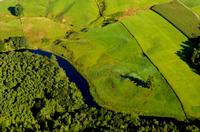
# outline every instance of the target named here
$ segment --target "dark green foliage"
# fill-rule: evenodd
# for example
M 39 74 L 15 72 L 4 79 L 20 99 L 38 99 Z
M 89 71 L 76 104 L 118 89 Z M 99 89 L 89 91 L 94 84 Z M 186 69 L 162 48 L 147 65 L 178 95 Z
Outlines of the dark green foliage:
M 4 42 L 5 44 L 10 46 L 12 48 L 16 50 L 19 49 L 28 47 L 27 46 L 27 39 L 24 37 L 9 37 L 9 38 L 4 40 Z
M 56 122 L 55 117 L 60 114 L 66 114 L 66 112 L 73 112 L 75 111 L 84 105 L 84 103 L 80 92 L 73 83 L 69 82 L 68 78 L 63 75 L 63 71 L 59 67 L 57 63 L 53 60 L 49 60 L 48 58 L 37 55 L 27 52 L 12 52 L 5 54 L 0 54 L 0 105 L 0 125 L 4 129 L 10 130 L 11 128 L 16 129 L 23 130 L 30 129 L 34 130 L 39 129 L 50 129 L 50 124 Z
M 16 16 L 20 17 L 21 16 L 23 15 L 23 10 L 24 10 L 22 6 L 20 4 L 16 4 L 14 9 L 15 15 Z
M 102 16 L 104 15 L 104 12 L 106 8 L 105 1 L 106 0 L 97 0 L 97 4 L 99 9 L 99 15 Z
M 192 58 L 192 62 L 195 66 L 200 67 L 200 43 L 194 48 L 193 53 L 191 60 Z

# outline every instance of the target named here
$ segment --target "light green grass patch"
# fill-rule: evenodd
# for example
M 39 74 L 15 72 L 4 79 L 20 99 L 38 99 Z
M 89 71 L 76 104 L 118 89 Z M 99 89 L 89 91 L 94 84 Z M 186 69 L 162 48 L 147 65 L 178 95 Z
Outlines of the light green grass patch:
M 73 25 L 74 28 L 88 27 L 90 23 L 91 22 L 97 18 L 99 14 L 98 7 L 95 1 L 96 0 L 68 0 L 70 1 L 62 0 L 58 0 L 56 1 L 52 1 L 54 2 L 50 3 L 48 13 L 48 17 L 52 18 L 68 25 Z
M 115 1 L 109 0 L 105 0 L 106 9 L 105 11 L 105 15 L 109 15 L 119 12 L 127 11 L 128 9 L 135 8 L 148 8 L 155 4 L 159 3 L 160 2 L 165 2 L 170 0 L 113 0 Z
M 180 99 L 189 118 L 195 117 L 200 119 L 200 112 L 196 110 L 200 105 L 200 100 L 199 96 L 200 90 L 200 76 L 196 73 L 192 71 L 186 62 L 183 61 L 176 53 L 182 49 L 181 45 L 188 39 L 180 32 L 164 19 L 156 13 L 149 11 L 139 14 L 135 16 L 123 21 L 123 22 L 130 31 L 136 38 L 142 47 L 144 51 L 168 81 Z M 194 107 L 196 108 L 194 112 Z
M 15 17 L 11 15 L 4 14 L 0 14 L 0 18 L 4 18 L 2 19 L 0 19 L 0 39 L 4 39 L 12 36 L 22 36 L 23 34 L 21 25 L 20 20 Z
M 46 12 L 49 2 L 49 0 L 20 0 L 19 2 L 22 6 L 24 10 L 23 13 L 24 16 L 32 16 L 30 17 L 35 16 L 39 17 L 43 16 L 46 16 Z
M 200 0 L 179 0 L 182 2 L 187 6 L 190 7 L 195 7 L 200 5 Z
M 200 5 L 198 6 L 196 6 L 191 9 L 200 16 Z
M 23 30 L 25 35 L 28 39 L 29 41 L 35 43 L 33 42 L 38 42 L 42 40 L 43 39 L 55 39 L 60 37 L 64 37 L 67 30 L 69 30 L 69 29 L 66 25 L 52 21 L 53 20 L 43 17 L 23 17 L 22 20 Z
M 9 10 L 7 9 L 10 7 L 16 6 L 15 5 L 19 2 L 16 0 L 3 0 L 1 1 L 0 2 L 0 14 L 7 14 L 7 15 L 11 14 Z M 1 17 L 0 19 L 2 19 Z
M 136 113 L 140 115 L 152 116 L 171 117 L 181 119 L 185 119 L 180 103 L 168 85 L 165 80 L 157 70 L 143 54 L 136 41 L 126 30 L 121 24 L 117 23 L 109 26 L 102 29 L 101 28 L 92 30 L 87 33 L 83 34 L 81 40 L 83 41 L 78 43 L 75 42 L 71 43 L 67 42 L 66 45 L 70 50 L 73 54 L 73 59 L 75 64 L 78 64 L 80 70 L 86 78 L 90 83 L 92 94 L 97 102 L 102 106 L 117 111 L 132 113 Z M 119 75 L 129 75 L 127 76 L 138 78 L 145 81 L 147 80 L 149 76 L 153 76 L 154 80 L 153 84 L 152 89 L 144 88 L 138 86 L 133 82 L 128 79 L 123 78 Z
M 189 8 L 185 6 L 177 0 L 174 0 L 168 3 L 160 4 L 159 4 L 153 7 L 152 9 L 155 11 L 170 22 L 177 28 L 181 31 L 187 36 L 190 38 L 194 38 L 198 36 L 200 36 L 200 32 L 199 28 L 200 24 L 200 20 L 198 16 L 192 12 Z

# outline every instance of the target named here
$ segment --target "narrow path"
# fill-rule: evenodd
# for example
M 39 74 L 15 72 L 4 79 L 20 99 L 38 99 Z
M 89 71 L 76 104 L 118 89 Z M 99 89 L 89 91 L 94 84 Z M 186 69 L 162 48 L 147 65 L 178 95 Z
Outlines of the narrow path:
M 127 30 L 127 33 L 128 31 L 130 35 L 135 39 L 139 46 L 143 54 L 152 64 L 158 71 L 165 80 L 169 86 L 170 88 L 173 92 L 180 103 L 181 105 L 182 110 L 186 118 L 187 121 L 187 118 L 188 120 L 187 115 L 185 111 L 184 106 L 181 101 L 177 94 L 171 85 L 165 77 L 161 72 L 159 69 L 148 56 L 144 51 L 142 47 L 138 41 L 135 37 L 126 26 L 126 24 L 125 26 L 122 22 L 118 22 Z

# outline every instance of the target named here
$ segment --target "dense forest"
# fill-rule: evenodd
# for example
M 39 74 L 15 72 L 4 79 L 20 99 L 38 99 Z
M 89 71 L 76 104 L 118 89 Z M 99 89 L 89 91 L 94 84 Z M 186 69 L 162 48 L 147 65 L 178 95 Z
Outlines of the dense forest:
M 199 129 L 197 126 L 171 120 L 162 120 L 137 118 L 128 114 L 114 112 L 103 108 L 98 109 L 93 107 L 89 107 L 85 103 L 80 91 L 72 81 L 65 75 L 63 70 L 59 66 L 54 55 L 49 60 L 49 58 L 26 51 L 13 51 L 0 54 L 0 92 L 0 127 L 1 131 L 71 131 L 123 131 L 180 131 L 185 130 L 192 131 L 198 131 Z

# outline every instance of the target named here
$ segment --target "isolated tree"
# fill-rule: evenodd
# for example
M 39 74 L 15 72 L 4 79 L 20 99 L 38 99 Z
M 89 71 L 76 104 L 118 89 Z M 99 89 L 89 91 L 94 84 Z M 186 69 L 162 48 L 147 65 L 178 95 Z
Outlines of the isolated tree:
M 153 76 L 149 76 L 146 82 L 146 86 L 149 88 L 151 88 L 154 80 Z
M 15 15 L 16 16 L 21 17 L 23 14 L 23 10 L 24 10 L 22 6 L 20 4 L 16 4 L 14 9 Z
M 194 48 L 192 58 L 192 63 L 196 66 L 200 66 L 200 42 L 197 47 Z

